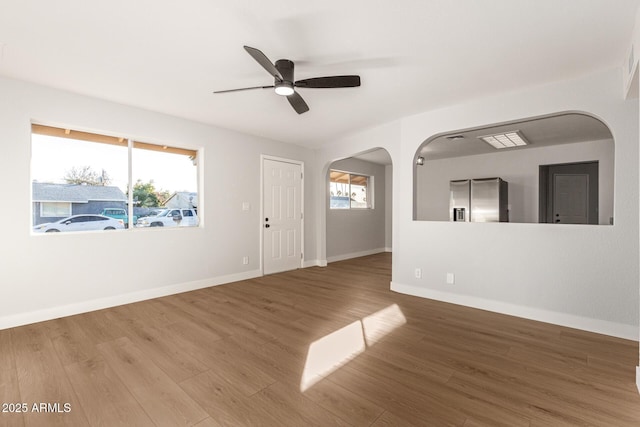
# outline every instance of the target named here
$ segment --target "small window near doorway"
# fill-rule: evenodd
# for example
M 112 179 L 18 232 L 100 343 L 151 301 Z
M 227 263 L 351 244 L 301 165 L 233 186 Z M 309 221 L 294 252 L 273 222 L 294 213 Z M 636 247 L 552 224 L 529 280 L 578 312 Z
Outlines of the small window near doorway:
M 372 209 L 373 207 L 371 195 L 372 191 L 373 178 L 369 176 L 342 171 L 335 170 L 331 170 L 329 186 L 330 188 L 330 209 Z

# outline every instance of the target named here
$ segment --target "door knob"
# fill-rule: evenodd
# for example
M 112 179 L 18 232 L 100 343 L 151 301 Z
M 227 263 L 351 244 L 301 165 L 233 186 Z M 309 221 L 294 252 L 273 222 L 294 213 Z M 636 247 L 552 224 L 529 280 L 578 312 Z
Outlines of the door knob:
M 270 224 L 265 224 L 265 228 L 269 228 L 270 226 Z

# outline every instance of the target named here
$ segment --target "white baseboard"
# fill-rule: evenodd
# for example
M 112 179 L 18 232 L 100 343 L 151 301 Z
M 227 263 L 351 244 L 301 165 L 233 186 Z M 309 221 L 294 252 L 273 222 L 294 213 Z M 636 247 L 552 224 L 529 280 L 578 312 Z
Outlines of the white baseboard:
M 190 291 L 253 278 L 262 276 L 262 272 L 258 270 L 251 271 L 178 284 L 155 288 L 97 299 L 24 313 L 0 317 L 0 329 L 4 329 L 88 312 L 131 303 Z
M 638 389 L 639 393 L 640 391 L 640 366 L 637 366 L 636 369 L 636 385 Z
M 384 250 L 384 252 L 392 252 L 392 248 L 390 247 L 385 247 Z
M 386 248 L 379 248 L 375 249 L 357 252 L 327 257 L 327 261 L 328 263 L 340 261 L 360 257 L 385 252 L 391 252 Z
M 327 264 L 326 260 L 308 260 L 303 262 L 303 268 L 313 267 L 316 266 L 321 267 L 325 267 L 328 265 Z
M 631 340 L 638 341 L 638 326 L 624 324 L 545 310 L 476 297 L 467 295 L 463 295 L 403 284 L 391 282 L 391 290 L 401 293 L 490 311 L 543 322 Z

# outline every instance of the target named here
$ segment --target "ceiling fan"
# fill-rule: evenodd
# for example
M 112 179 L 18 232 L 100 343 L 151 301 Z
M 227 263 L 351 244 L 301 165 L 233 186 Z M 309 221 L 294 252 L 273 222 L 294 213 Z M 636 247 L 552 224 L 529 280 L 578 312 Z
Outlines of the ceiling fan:
M 294 62 L 286 59 L 277 60 L 274 64 L 268 59 L 264 53 L 257 49 L 245 45 L 244 48 L 270 75 L 274 77 L 274 84 L 269 86 L 259 86 L 218 91 L 214 91 L 214 93 L 223 93 L 256 89 L 260 89 L 275 88 L 275 93 L 286 97 L 290 104 L 297 113 L 302 114 L 310 109 L 302 97 L 295 90 L 295 88 L 337 88 L 356 87 L 360 86 L 360 77 L 356 75 L 333 76 L 312 78 L 294 81 Z

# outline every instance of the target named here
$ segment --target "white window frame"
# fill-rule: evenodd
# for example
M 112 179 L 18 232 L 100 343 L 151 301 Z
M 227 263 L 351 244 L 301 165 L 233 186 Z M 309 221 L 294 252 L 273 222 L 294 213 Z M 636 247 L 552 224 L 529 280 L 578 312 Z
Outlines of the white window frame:
M 358 211 L 371 210 L 375 209 L 373 195 L 374 177 L 370 175 L 351 171 L 347 171 L 336 169 L 330 169 L 328 182 L 329 190 L 329 204 L 330 210 L 341 211 L 355 210 Z M 349 178 L 348 186 L 349 188 L 348 194 L 349 198 L 349 206 L 343 208 L 331 207 L 331 172 L 337 172 L 347 174 Z M 352 176 L 357 176 L 366 177 L 367 181 L 366 188 L 366 207 L 356 207 L 352 206 L 351 197 L 351 182 Z
M 196 167 L 196 171 L 198 202 L 199 206 L 203 205 L 202 200 L 203 195 L 202 186 L 202 173 L 200 160 L 202 156 L 202 148 L 197 149 L 182 147 L 175 145 L 168 146 L 162 143 L 154 143 L 144 142 L 125 137 L 120 137 L 99 133 L 95 133 L 80 131 L 73 128 L 63 128 L 51 126 L 36 122 L 32 122 L 31 127 L 31 134 L 39 134 L 72 139 L 97 144 L 103 143 L 126 147 L 128 152 L 127 154 L 128 170 L 128 218 L 133 219 L 133 190 L 134 184 L 132 170 L 132 155 L 134 149 L 142 149 L 189 156 Z M 47 216 L 43 215 L 43 203 L 61 203 L 59 202 L 40 202 L 40 217 L 60 217 L 51 215 Z M 198 218 L 197 225 L 189 228 L 199 228 L 203 227 L 203 219 L 198 213 Z M 72 215 L 72 203 L 69 201 L 69 210 L 67 217 Z M 134 227 L 129 227 L 128 230 L 135 229 L 135 224 L 132 224 Z M 37 200 L 31 200 L 32 204 Z

